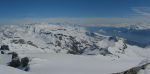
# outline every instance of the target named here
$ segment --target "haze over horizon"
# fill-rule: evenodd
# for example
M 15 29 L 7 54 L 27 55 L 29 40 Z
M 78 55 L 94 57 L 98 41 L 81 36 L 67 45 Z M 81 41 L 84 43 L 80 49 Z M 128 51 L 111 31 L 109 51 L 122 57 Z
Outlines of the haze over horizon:
M 119 24 L 127 24 L 140 23 L 144 23 L 148 24 L 150 23 L 148 19 L 150 18 L 150 1 L 148 0 L 43 0 L 1 0 L 0 3 L 1 14 L 0 15 L 0 24 L 9 24 L 37 22 L 67 22 L 71 23 L 88 25 L 101 24 L 108 24 L 112 25 Z

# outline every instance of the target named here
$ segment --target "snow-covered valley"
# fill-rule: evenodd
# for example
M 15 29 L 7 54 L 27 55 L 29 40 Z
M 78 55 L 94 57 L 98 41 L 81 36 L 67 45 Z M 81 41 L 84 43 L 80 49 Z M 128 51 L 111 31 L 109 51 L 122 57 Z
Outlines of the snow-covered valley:
M 85 29 L 81 27 L 67 26 L 58 25 L 44 24 L 26 24 L 24 25 L 11 25 L 1 26 L 0 29 L 0 45 L 8 45 L 10 50 L 8 50 L 10 51 L 0 50 L 5 52 L 5 54 L 0 54 L 0 73 L 7 74 L 8 74 L 9 68 L 7 65 L 11 60 L 12 56 L 7 54 L 7 53 L 12 51 L 18 53 L 19 57 L 21 58 L 25 57 L 29 57 L 30 61 L 29 63 L 30 69 L 29 71 L 22 73 L 37 74 L 109 74 L 122 72 L 132 68 L 138 66 L 142 63 L 148 63 L 150 62 L 150 58 L 149 51 L 150 53 L 150 48 L 141 48 L 137 46 L 133 46 L 125 43 L 124 39 L 116 37 L 106 36 L 96 33 L 89 32 L 85 30 Z M 148 74 L 150 70 L 148 65 L 146 69 L 141 70 L 137 73 L 144 74 Z M 21 70 L 14 68 L 10 68 L 10 71 L 14 71 L 14 74 L 20 74 Z

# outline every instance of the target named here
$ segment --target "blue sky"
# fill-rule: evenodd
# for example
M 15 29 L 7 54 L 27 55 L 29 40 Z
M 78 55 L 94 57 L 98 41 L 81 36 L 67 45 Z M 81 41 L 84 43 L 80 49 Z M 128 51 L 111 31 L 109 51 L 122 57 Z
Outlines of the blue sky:
M 0 22 L 3 21 L 7 21 L 9 18 L 9 21 L 15 19 L 17 19 L 34 18 L 106 18 L 110 19 L 115 18 L 124 18 L 135 17 L 139 16 L 143 18 L 143 16 L 149 16 L 150 4 L 150 0 L 0 0 Z

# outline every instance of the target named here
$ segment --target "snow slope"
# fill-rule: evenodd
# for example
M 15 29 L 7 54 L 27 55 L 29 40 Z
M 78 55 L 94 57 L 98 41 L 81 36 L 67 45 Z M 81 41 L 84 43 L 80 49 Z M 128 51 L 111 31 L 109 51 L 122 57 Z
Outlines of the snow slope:
M 87 32 L 84 28 L 67 26 L 58 25 L 42 24 L 27 24 L 23 25 L 18 25 L 4 26 L 0 27 L 0 45 L 9 45 L 10 50 L 19 53 L 19 56 L 22 57 L 27 56 L 31 58 L 30 66 L 30 70 L 29 73 L 38 74 L 108 74 L 115 73 L 127 70 L 138 65 L 144 60 L 150 58 L 145 54 L 143 53 L 147 52 L 141 48 L 134 46 L 129 45 L 125 43 L 123 39 L 115 37 L 106 36 L 95 33 Z M 0 60 L 4 60 L 0 62 L 0 64 L 6 65 L 9 61 L 10 56 L 4 55 L 0 55 Z
M 29 54 L 27 55 L 33 57 L 32 60 L 32 62 L 30 64 L 31 68 L 30 72 L 32 73 L 39 74 L 50 74 L 48 73 L 55 74 L 109 74 L 126 70 L 139 64 L 142 59 L 136 57 L 126 58 L 125 57 L 121 59 L 117 59 L 117 60 L 112 59 L 112 57 L 105 57 L 100 55 L 98 56 L 86 56 L 74 55 L 58 54 Z
M 30 72 L 33 73 L 40 74 L 44 73 L 47 74 L 51 73 L 52 74 L 110 74 L 119 72 L 127 70 L 133 67 L 137 66 L 145 60 L 146 60 L 146 58 L 139 56 L 135 53 L 133 53 L 138 47 L 129 46 L 129 49 L 125 49 L 127 50 L 125 52 L 128 54 L 120 56 L 120 58 L 118 58 L 110 56 L 97 55 L 95 56 L 77 55 L 60 54 L 25 54 L 21 55 L 24 56 L 26 55 L 32 58 L 32 60 L 30 64 L 31 68 Z M 133 50 L 130 49 L 132 48 Z
M 0 73 L 3 74 L 30 74 L 32 73 L 25 72 L 21 70 L 10 67 L 2 65 L 0 65 Z

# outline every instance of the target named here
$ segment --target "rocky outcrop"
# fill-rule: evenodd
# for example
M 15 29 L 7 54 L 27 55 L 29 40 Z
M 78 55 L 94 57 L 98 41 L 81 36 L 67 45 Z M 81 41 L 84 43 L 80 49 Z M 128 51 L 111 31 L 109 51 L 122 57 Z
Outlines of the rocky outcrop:
M 0 49 L 1 50 L 9 50 L 9 49 L 8 45 L 2 45 Z
M 30 67 L 29 68 L 29 63 L 30 61 L 28 57 L 26 57 L 20 58 L 18 54 L 18 53 L 10 51 L 9 49 L 8 51 L 9 47 L 8 45 L 2 45 L 1 48 L 3 50 L 0 50 L 2 55 L 11 55 L 11 59 L 9 60 L 12 60 L 5 63 L 9 63 L 7 65 L 12 67 L 20 69 L 25 71 L 29 71 Z M 4 59 L 5 59 L 5 58 L 4 57 Z

